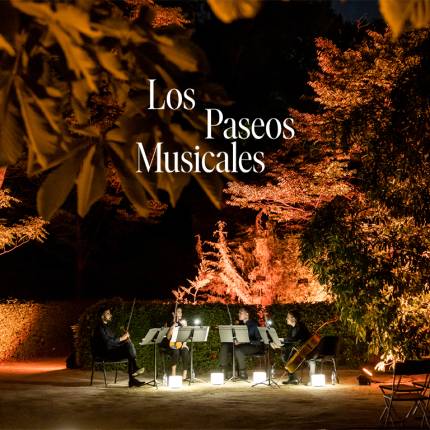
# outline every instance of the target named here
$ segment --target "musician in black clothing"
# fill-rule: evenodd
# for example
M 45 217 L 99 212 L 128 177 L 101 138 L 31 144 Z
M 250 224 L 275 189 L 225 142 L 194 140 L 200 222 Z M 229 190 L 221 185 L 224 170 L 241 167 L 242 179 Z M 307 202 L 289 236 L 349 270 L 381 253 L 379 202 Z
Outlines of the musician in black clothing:
M 187 380 L 187 373 L 190 363 L 190 353 L 186 342 L 171 342 L 175 332 L 181 327 L 187 327 L 187 320 L 183 316 L 182 308 L 178 307 L 172 314 L 173 318 L 173 322 L 167 334 L 164 342 L 160 345 L 162 352 L 163 352 L 170 356 L 171 366 L 171 375 L 174 376 L 176 375 L 177 364 L 182 360 L 182 376 L 183 380 Z
M 144 368 L 139 368 L 136 361 L 136 351 L 134 345 L 131 340 L 128 331 L 119 337 L 116 337 L 110 328 L 109 325 L 112 319 L 111 309 L 105 308 L 100 310 L 100 318 L 99 323 L 94 333 L 94 351 L 97 356 L 113 361 L 128 358 L 129 387 L 138 387 L 145 384 L 136 379 L 136 376 L 144 372 Z
M 283 338 L 282 356 L 283 363 L 287 363 L 293 354 L 293 348 L 297 347 L 308 340 L 311 336 L 305 324 L 300 320 L 300 314 L 296 311 L 292 311 L 294 310 L 288 312 L 286 320 L 287 320 L 288 330 L 286 337 Z M 297 384 L 298 382 L 297 378 L 294 373 L 288 373 L 288 380 L 284 381 L 283 380 L 283 384 Z
M 249 319 L 249 311 L 245 308 L 240 308 L 239 313 L 239 324 L 247 325 L 250 342 L 248 343 L 239 343 L 235 340 L 235 359 L 237 360 L 240 378 L 246 380 L 248 379 L 246 368 L 246 357 L 261 353 L 264 348 L 258 328 L 258 324 L 255 320 Z M 232 355 L 233 347 L 232 343 L 222 343 L 220 353 L 220 363 L 227 380 L 231 375 L 230 366 L 232 362 Z

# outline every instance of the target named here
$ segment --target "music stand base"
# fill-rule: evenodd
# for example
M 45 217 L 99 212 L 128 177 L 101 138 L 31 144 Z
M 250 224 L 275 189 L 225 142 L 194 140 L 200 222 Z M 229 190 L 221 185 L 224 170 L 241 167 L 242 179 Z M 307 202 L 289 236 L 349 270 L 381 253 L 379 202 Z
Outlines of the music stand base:
M 224 385 L 225 384 L 229 382 L 242 382 L 251 383 L 250 381 L 246 379 L 246 380 L 241 378 L 237 376 L 233 376 L 224 381 Z
M 251 387 L 254 387 L 260 385 L 270 386 L 272 388 L 281 388 L 279 384 L 271 378 L 269 378 L 264 381 L 259 382 L 252 385 Z

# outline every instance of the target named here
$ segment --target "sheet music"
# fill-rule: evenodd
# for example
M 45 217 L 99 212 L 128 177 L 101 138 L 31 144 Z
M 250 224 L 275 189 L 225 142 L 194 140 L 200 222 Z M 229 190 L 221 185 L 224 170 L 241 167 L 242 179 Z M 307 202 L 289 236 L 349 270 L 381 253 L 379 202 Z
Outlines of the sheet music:
M 279 347 L 283 347 L 281 346 L 283 345 L 280 339 L 277 334 L 276 330 L 272 327 L 268 329 L 268 333 L 272 340 L 275 345 Z
M 139 345 L 146 345 L 154 342 L 154 337 L 155 339 L 157 335 L 160 330 L 159 328 L 150 328 L 144 338 L 139 343 Z

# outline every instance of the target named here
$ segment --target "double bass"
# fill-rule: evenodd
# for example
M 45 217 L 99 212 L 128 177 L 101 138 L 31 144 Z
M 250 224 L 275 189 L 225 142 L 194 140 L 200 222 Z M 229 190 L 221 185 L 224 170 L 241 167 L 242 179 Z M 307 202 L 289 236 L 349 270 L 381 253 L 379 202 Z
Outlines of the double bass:
M 335 317 L 334 319 L 327 321 L 321 325 L 309 339 L 303 344 L 300 347 L 289 360 L 285 365 L 285 369 L 290 373 L 294 373 L 307 358 L 317 347 L 321 341 L 321 337 L 318 333 L 323 327 L 338 320 Z

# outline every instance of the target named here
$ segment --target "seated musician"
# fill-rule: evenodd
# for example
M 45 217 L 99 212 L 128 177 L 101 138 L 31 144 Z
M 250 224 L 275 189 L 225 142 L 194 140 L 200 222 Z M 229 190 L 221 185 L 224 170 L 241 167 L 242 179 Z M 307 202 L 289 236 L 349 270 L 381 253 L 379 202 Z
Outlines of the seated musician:
M 264 348 L 258 328 L 258 322 L 249 318 L 249 311 L 243 307 L 239 309 L 239 325 L 247 325 L 250 342 L 248 343 L 239 343 L 235 340 L 235 359 L 237 360 L 239 372 L 239 377 L 244 380 L 248 379 L 246 367 L 246 357 L 261 353 L 263 352 Z M 231 343 L 222 343 L 220 353 L 220 362 L 226 379 L 229 379 L 232 375 L 231 371 L 233 344 Z
M 300 314 L 296 311 L 293 310 L 288 312 L 286 320 L 287 321 L 288 331 L 282 342 L 283 343 L 282 352 L 282 359 L 284 363 L 287 363 L 293 354 L 294 352 L 294 348 L 305 342 L 310 338 L 310 334 L 305 324 L 300 320 Z M 295 374 L 288 372 L 288 380 L 284 381 L 283 380 L 283 384 L 297 384 L 298 380 Z
M 122 336 L 118 337 L 115 336 L 109 325 L 112 319 L 112 313 L 110 308 L 101 308 L 99 312 L 100 316 L 99 322 L 94 333 L 94 353 L 99 357 L 112 361 L 117 361 L 127 358 L 128 362 L 129 387 L 139 387 L 144 384 L 135 377 L 144 372 L 144 368 L 139 368 L 136 361 L 136 350 L 128 332 L 125 332 Z
M 185 318 L 183 318 L 183 313 L 182 308 L 177 307 L 176 312 L 172 312 L 173 318 L 173 322 L 166 336 L 166 341 L 162 345 L 163 351 L 170 356 L 171 366 L 171 375 L 176 376 L 177 365 L 181 360 L 183 369 L 182 377 L 185 381 L 187 377 L 187 372 L 190 362 L 190 354 L 189 349 L 185 342 L 175 342 L 178 328 L 187 326 L 187 322 Z

